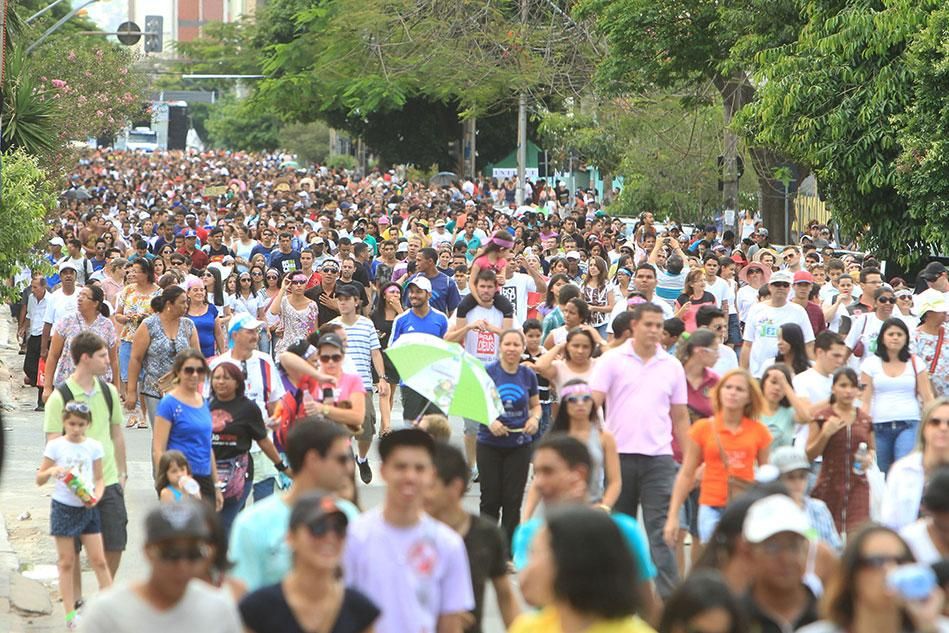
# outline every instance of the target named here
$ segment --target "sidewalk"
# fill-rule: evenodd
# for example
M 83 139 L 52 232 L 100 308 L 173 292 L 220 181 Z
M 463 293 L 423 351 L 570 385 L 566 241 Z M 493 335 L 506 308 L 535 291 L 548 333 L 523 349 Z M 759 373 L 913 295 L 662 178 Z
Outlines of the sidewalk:
M 57 632 L 64 631 L 62 605 L 52 605 L 49 589 L 45 585 L 21 576 L 19 559 L 10 540 L 4 515 L 0 512 L 0 631 L 12 633 L 33 633 Z M 15 336 L 15 330 L 7 314 L 0 317 L 0 408 L 4 409 L 3 418 L 11 417 L 10 407 L 19 408 L 16 399 L 15 377 L 20 375 L 21 358 L 18 354 L 18 345 L 10 343 L 11 333 Z M 9 440 L 10 433 L 6 433 L 7 439 L 5 470 L 9 471 L 11 467 L 10 459 L 13 447 Z M 7 428 L 9 423 L 0 418 L 0 422 Z

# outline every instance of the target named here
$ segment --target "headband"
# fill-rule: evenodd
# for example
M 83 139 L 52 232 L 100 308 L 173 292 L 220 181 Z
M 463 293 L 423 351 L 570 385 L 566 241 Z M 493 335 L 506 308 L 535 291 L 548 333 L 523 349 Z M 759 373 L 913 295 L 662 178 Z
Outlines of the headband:
M 588 383 L 583 382 L 566 386 L 560 389 L 561 398 L 566 398 L 573 395 L 588 395 L 592 396 L 592 391 Z
M 632 306 L 647 303 L 649 302 L 646 299 L 640 296 L 634 296 L 627 299 L 627 306 Z
M 631 277 L 633 276 L 632 272 L 628 268 L 624 267 L 620 267 L 622 268 L 617 269 L 616 274 L 620 274 L 621 273 Z
M 304 360 L 309 360 L 319 352 L 313 345 L 309 345 L 303 355 Z
M 487 242 L 498 245 L 504 248 L 511 249 L 514 247 L 515 241 L 503 238 L 493 237 Z

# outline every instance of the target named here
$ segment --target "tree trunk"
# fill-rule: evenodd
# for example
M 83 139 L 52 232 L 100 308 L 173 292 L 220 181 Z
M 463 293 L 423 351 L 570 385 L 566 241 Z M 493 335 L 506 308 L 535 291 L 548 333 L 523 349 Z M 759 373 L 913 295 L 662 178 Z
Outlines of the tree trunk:
M 769 231 L 769 237 L 773 243 L 785 244 L 791 241 L 785 230 L 785 199 L 784 184 L 774 177 L 775 169 L 786 165 L 796 170 L 798 185 L 810 172 L 809 168 L 795 163 L 765 147 L 748 147 L 759 186 L 759 211 L 764 225 Z M 738 177 L 731 183 L 729 176 L 733 173 L 737 176 L 737 133 L 730 128 L 733 117 L 744 105 L 753 102 L 755 90 L 744 71 L 736 71 L 728 76 L 714 76 L 712 80 L 723 100 L 725 129 L 723 137 L 724 145 L 723 202 L 726 209 L 737 209 L 738 189 Z M 795 187 L 788 200 L 788 227 L 794 221 L 794 207 Z M 735 167 L 735 172 L 729 170 L 732 163 Z M 733 206 L 729 204 L 731 199 L 735 200 Z
M 717 77 L 714 82 L 721 95 L 723 104 L 723 147 L 721 177 L 723 185 L 722 192 L 723 207 L 726 212 L 723 216 L 725 230 L 737 231 L 739 182 L 738 169 L 738 135 L 732 126 L 733 117 L 744 104 L 745 91 L 743 87 L 749 84 L 745 73 L 736 71 L 727 77 Z

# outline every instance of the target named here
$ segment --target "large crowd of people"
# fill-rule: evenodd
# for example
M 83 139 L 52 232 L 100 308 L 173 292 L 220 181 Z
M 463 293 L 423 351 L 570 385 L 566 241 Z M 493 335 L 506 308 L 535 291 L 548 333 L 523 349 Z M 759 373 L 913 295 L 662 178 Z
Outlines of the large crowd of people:
M 129 631 L 450 633 L 481 630 L 488 583 L 507 629 L 519 633 L 732 633 L 949 631 L 949 345 L 944 346 L 949 272 L 939 261 L 927 264 L 916 283 L 884 276 L 885 266 L 870 255 L 838 250 L 829 227 L 813 223 L 795 244 L 773 247 L 767 229 L 748 212 L 736 232 L 714 226 L 683 226 L 646 211 L 634 219 L 608 216 L 593 190 L 570 191 L 561 183 L 527 182 L 527 201 L 517 207 L 512 180 L 462 179 L 447 187 L 411 182 L 396 170 L 365 173 L 288 167 L 281 155 L 98 152 L 79 161 L 42 247 L 48 268 L 9 280 L 24 290 L 11 312 L 18 321 L 26 383 L 35 388 L 47 438 L 36 483 L 55 482 L 50 516 L 67 627 L 97 633 Z M 500 395 L 504 412 L 495 420 L 466 419 L 454 443 L 445 411 L 403 383 L 386 350 L 412 332 L 456 342 L 482 366 Z M 149 577 L 109 588 L 119 571 L 130 527 L 123 492 L 128 476 L 125 435 L 149 432 L 156 502 L 143 519 Z M 87 601 L 81 585 L 77 551 L 88 556 L 102 592 Z M 385 486 L 381 506 L 361 510 L 359 489 L 379 477 Z M 481 512 L 466 512 L 461 501 L 475 482 Z

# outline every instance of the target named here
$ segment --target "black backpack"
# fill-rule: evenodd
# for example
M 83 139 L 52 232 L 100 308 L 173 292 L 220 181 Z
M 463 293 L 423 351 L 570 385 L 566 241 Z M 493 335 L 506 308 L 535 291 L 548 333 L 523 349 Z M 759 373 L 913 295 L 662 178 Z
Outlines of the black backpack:
M 103 393 L 109 412 L 109 418 L 110 424 L 114 413 L 114 402 L 109 383 L 99 376 L 96 379 Z M 74 395 L 65 381 L 62 384 L 56 387 L 62 398 L 64 407 L 69 402 L 74 400 Z

